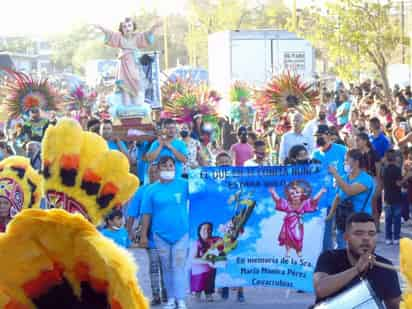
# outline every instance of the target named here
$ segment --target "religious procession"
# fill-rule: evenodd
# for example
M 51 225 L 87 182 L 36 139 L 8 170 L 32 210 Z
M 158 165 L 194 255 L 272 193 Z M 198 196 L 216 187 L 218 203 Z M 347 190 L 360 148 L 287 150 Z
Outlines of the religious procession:
M 16 4 L 6 1 L 2 6 L 7 14 L 0 24 L 0 308 L 6 309 L 163 309 L 214 308 L 412 309 L 412 94 L 411 1 L 333 0 L 198 1 L 186 0 L 136 2 L 121 0 L 116 4 L 74 0 L 70 5 L 47 0 L 39 1 L 50 9 L 47 14 L 39 4 L 24 0 Z

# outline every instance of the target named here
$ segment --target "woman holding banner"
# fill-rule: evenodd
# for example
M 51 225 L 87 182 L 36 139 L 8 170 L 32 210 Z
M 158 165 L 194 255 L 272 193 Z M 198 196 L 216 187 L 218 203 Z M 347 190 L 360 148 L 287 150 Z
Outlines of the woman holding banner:
M 188 206 L 188 185 L 186 180 L 176 176 L 175 160 L 169 156 L 161 156 L 158 162 L 160 177 L 159 181 L 151 185 L 143 198 L 141 208 L 141 214 L 143 215 L 142 232 L 140 243 L 142 247 L 148 247 L 148 231 L 150 226 L 153 234 L 153 238 L 155 246 L 158 250 L 162 266 L 164 278 L 164 283 L 168 294 L 169 300 L 164 309 L 186 309 L 185 299 L 186 291 L 187 276 L 184 275 L 186 271 L 186 263 L 188 251 L 188 233 L 189 227 Z

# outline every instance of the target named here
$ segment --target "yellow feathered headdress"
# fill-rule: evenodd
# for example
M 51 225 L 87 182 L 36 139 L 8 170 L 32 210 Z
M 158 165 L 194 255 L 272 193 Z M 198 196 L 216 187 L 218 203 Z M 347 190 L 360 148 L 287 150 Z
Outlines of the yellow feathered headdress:
M 42 145 L 43 175 L 44 179 L 43 188 L 48 208 L 61 208 L 73 213 L 79 212 L 95 225 L 101 223 L 103 218 L 115 207 L 123 206 L 132 196 L 139 186 L 137 177 L 129 173 L 129 162 L 123 154 L 117 151 L 109 150 L 107 143 L 102 137 L 90 132 L 83 132 L 81 127 L 76 121 L 69 119 L 61 119 L 56 126 L 52 126 L 47 129 Z
M 41 194 L 41 176 L 31 167 L 30 162 L 27 158 L 15 156 L 12 156 L 0 162 L 0 198 L 9 202 L 10 208 L 10 218 L 12 218 L 23 209 L 28 208 L 38 208 L 40 204 Z
M 148 308 L 147 302 L 139 288 L 136 277 L 136 269 L 132 259 L 125 250 L 119 248 L 110 240 L 102 236 L 92 224 L 79 214 L 72 214 L 60 209 L 49 210 L 29 209 L 20 213 L 11 221 L 5 234 L 0 234 L 0 308 L 5 309 L 107 309 L 141 309 Z
M 37 206 L 40 198 L 39 190 L 41 186 L 49 208 L 60 208 L 46 210 L 28 209 L 18 213 L 8 225 L 6 233 L 0 235 L 0 309 L 7 309 L 132 309 L 148 308 L 148 304 L 139 287 L 136 276 L 137 270 L 132 258 L 125 250 L 116 246 L 114 242 L 102 236 L 95 227 L 113 207 L 124 204 L 132 195 L 138 187 L 137 178 L 129 173 L 128 161 L 121 152 L 110 151 L 102 138 L 92 133 L 84 132 L 75 121 L 65 119 L 48 129 L 42 147 L 43 179 L 31 169 L 28 160 L 20 158 L 8 159 L 0 163 L 0 180 L 14 179 L 21 189 L 9 192 L 23 192 L 22 201 L 18 203 L 19 207 L 26 208 Z M 14 196 L 9 194 L 12 203 L 19 201 L 19 193 Z

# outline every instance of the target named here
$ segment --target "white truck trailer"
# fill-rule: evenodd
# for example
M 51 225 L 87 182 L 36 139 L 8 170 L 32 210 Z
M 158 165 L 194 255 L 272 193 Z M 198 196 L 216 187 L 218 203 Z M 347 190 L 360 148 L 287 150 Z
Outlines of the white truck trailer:
M 315 54 L 314 49 L 309 41 L 300 38 L 294 33 L 282 30 L 240 30 L 236 31 L 225 31 L 216 33 L 209 35 L 208 44 L 209 83 L 212 88 L 217 90 L 222 93 L 226 94 L 229 90 L 232 83 L 237 80 L 245 81 L 249 84 L 259 88 L 264 86 L 267 81 L 271 79 L 274 74 L 279 74 L 288 70 L 295 74 L 299 74 L 303 79 L 309 82 L 313 81 L 315 73 Z

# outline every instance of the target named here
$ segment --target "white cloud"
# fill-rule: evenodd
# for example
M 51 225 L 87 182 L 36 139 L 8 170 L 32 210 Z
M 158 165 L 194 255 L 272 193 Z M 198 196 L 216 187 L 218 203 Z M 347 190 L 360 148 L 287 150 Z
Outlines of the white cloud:
M 245 227 L 243 232 L 238 239 L 239 241 L 243 241 L 249 239 L 247 238 L 253 237 L 251 236 L 255 233 L 254 232 L 251 227 Z
M 257 215 L 264 215 L 269 214 L 274 212 L 275 203 L 271 197 L 267 197 L 269 198 L 264 198 L 260 199 L 254 211 Z
M 279 234 L 283 221 L 284 213 L 276 212 L 275 214 L 267 218 L 261 220 L 258 226 L 260 231 L 261 237 L 257 239 L 256 244 L 256 252 L 258 255 L 265 254 L 269 254 L 282 255 L 284 251 L 283 247 L 281 252 L 279 249 L 278 242 L 277 238 Z
M 191 174 L 189 184 L 189 191 L 191 194 L 200 192 L 204 189 L 205 185 L 205 181 L 202 179 L 201 179 L 200 175 L 195 174 Z

